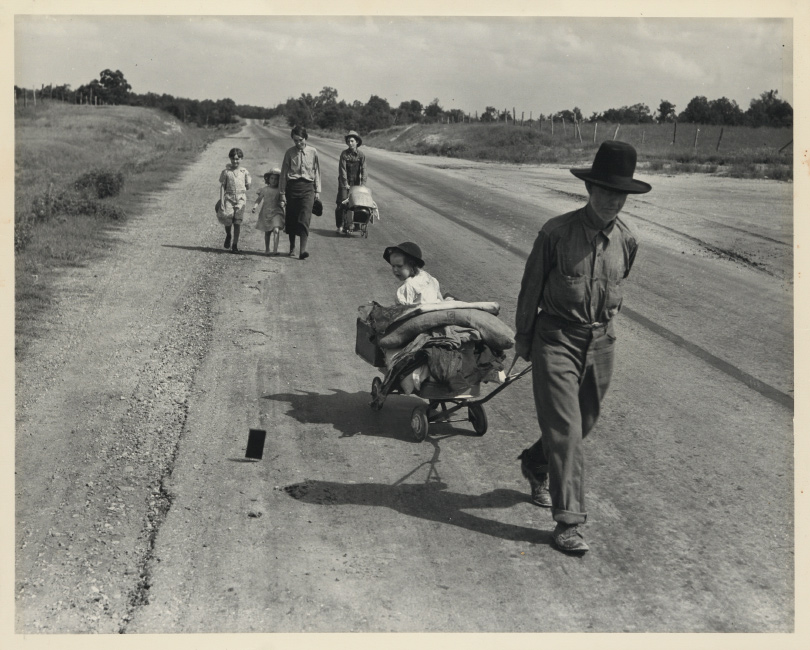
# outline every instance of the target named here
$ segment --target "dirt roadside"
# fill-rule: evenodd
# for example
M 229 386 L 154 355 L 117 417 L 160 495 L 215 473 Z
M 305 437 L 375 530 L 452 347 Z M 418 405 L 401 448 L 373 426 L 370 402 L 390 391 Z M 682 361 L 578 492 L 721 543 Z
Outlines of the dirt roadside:
M 547 547 L 546 523 L 525 499 L 525 487 L 513 467 L 505 468 L 491 437 L 471 439 L 465 427 L 420 446 L 407 439 L 407 421 L 416 399 L 391 400 L 379 418 L 366 408 L 369 368 L 358 368 L 343 324 L 352 322 L 356 305 L 393 287 L 389 273 L 376 258 L 383 241 L 405 239 L 413 226 L 447 252 L 435 267 L 447 278 L 456 259 L 461 289 L 494 295 L 519 269 L 485 242 L 442 232 L 447 227 L 424 216 L 411 225 L 385 216 L 366 242 L 334 237 L 329 210 L 314 226 L 311 260 L 259 256 L 261 234 L 246 230 L 242 257 L 224 253 L 208 199 L 229 146 L 251 146 L 246 163 L 254 174 L 277 159 L 287 141 L 250 130 L 216 144 L 168 190 L 153 198 L 142 217 L 119 232 L 119 248 L 103 263 L 66 274 L 49 336 L 36 344 L 17 376 L 17 627 L 26 632 L 326 631 L 512 629 L 654 629 L 662 614 L 696 629 L 735 629 L 717 613 L 703 618 L 699 607 L 719 592 L 736 621 L 748 612 L 726 592 L 752 575 L 775 595 L 756 609 L 778 630 L 785 624 L 785 585 L 759 571 L 754 545 L 738 549 L 749 566 L 739 569 L 710 549 L 700 551 L 696 573 L 675 568 L 694 540 L 683 518 L 638 534 L 677 541 L 674 557 L 641 557 L 636 572 L 629 563 L 635 552 L 614 534 L 633 498 L 620 490 L 599 494 L 595 508 L 603 520 L 605 546 L 615 555 L 588 565 L 563 562 Z M 517 386 L 514 396 L 493 408 L 493 432 L 511 450 L 533 426 L 531 413 L 516 412 L 528 389 Z M 617 400 L 606 415 L 606 423 L 629 420 L 628 437 L 644 430 L 637 406 L 649 385 L 619 369 Z M 567 588 L 581 598 L 621 592 L 627 615 L 550 607 L 543 622 L 535 621 L 537 597 L 553 602 Z M 740 423 L 783 422 L 784 413 L 738 394 L 739 387 L 711 378 Z M 645 480 L 684 459 L 662 445 L 611 450 L 604 441 L 599 451 L 631 474 L 629 456 L 646 452 L 654 458 Z M 648 494 L 644 506 L 651 512 L 680 500 L 697 509 L 700 487 L 662 476 L 660 490 Z M 667 362 L 688 377 L 694 361 L 654 347 L 646 334 L 628 329 L 652 368 Z M 266 427 L 271 436 L 263 463 L 242 462 L 248 427 Z M 528 177 L 507 169 L 483 172 L 477 183 L 517 193 Z M 549 172 L 562 189 L 546 197 L 550 211 L 568 210 L 575 200 L 563 193 L 567 170 Z M 647 602 L 646 579 L 664 564 L 673 570 Z M 532 586 L 530 571 L 544 570 L 546 585 L 528 602 L 515 597 Z M 744 522 L 752 514 L 724 491 L 721 502 Z M 404 199 L 385 197 L 392 213 L 413 210 Z M 659 403 L 658 426 L 679 414 Z M 595 468 L 595 480 L 611 485 L 609 470 Z M 466 257 L 483 260 L 482 280 Z M 718 432 L 711 445 L 726 443 L 733 433 Z M 335 179 L 329 178 L 324 202 L 329 205 Z M 667 242 L 666 232 L 650 227 L 650 235 Z M 715 578 L 704 571 L 713 561 L 720 569 Z M 693 196 L 710 195 L 698 180 Z M 688 387 L 694 399 L 706 385 Z

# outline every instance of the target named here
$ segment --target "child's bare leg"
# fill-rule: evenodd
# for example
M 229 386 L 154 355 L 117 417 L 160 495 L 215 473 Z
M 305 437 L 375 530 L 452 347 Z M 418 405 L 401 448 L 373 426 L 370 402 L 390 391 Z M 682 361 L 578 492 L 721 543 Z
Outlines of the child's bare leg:
M 233 242 L 231 250 L 234 251 L 238 251 L 238 240 L 239 240 L 241 225 L 234 223 L 233 226 Z
M 269 248 L 271 232 L 266 230 L 264 240 L 265 238 L 265 252 L 268 253 L 270 252 Z
M 279 235 L 279 230 L 280 229 L 276 228 L 273 231 L 273 251 L 275 255 L 278 251 Z

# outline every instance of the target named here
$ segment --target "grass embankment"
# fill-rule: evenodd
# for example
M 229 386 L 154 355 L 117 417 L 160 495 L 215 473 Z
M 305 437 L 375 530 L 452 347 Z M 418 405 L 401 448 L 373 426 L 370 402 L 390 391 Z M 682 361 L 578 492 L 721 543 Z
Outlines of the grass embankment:
M 580 125 L 581 142 L 572 125 L 555 122 L 553 136 L 549 121 L 524 126 L 478 123 L 416 125 L 395 127 L 371 133 L 363 141 L 370 146 L 409 153 L 524 164 L 554 163 L 589 166 L 600 143 L 613 138 L 630 143 L 637 149 L 639 166 L 646 172 L 685 173 L 707 173 L 746 178 L 792 179 L 792 145 L 780 150 L 793 139 L 792 130 L 783 128 L 726 127 L 688 124 L 665 124 L 621 125 L 616 133 L 617 125 L 597 124 L 594 142 L 594 124 L 588 123 Z
M 194 159 L 212 141 L 222 137 L 223 130 L 197 128 L 181 124 L 170 115 L 153 109 L 123 106 L 89 107 L 52 102 L 16 110 L 15 117 L 15 355 L 19 361 L 30 341 L 40 334 L 54 300 L 54 283 L 60 271 L 86 263 L 105 254 L 111 246 L 110 230 L 140 210 L 144 194 L 156 191 L 177 176 L 179 170 Z

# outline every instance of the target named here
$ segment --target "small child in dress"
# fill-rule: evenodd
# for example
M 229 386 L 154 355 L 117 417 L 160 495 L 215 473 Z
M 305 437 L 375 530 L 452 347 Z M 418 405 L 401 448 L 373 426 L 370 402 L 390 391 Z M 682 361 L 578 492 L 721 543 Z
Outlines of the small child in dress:
M 439 282 L 424 269 L 425 262 L 422 258 L 421 249 L 414 242 L 405 242 L 396 246 L 387 247 L 384 252 L 384 258 L 391 266 L 392 271 L 395 277 L 402 282 L 396 293 L 396 303 L 402 305 L 440 302 L 444 300 L 440 290 Z
M 233 253 L 239 253 L 238 244 L 241 225 L 246 204 L 246 195 L 251 183 L 251 178 L 249 172 L 239 164 L 244 157 L 242 150 L 238 148 L 232 148 L 229 153 L 230 163 L 220 174 L 220 209 L 217 214 L 218 220 L 224 225 L 226 233 L 224 248 L 230 248 Z M 233 241 L 231 234 L 231 226 L 233 226 Z
M 265 233 L 265 253 L 269 255 L 270 238 L 273 234 L 273 254 L 278 255 L 279 230 L 284 227 L 285 217 L 285 212 L 280 203 L 279 185 L 281 172 L 279 168 L 274 168 L 263 175 L 266 185 L 259 190 L 252 210 L 254 214 L 261 203 L 261 207 L 255 228 Z

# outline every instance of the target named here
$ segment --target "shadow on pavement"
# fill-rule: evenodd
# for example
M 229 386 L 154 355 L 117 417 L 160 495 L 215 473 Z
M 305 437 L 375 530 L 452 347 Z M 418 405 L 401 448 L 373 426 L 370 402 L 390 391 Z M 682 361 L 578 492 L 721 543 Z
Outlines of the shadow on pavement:
M 370 408 L 371 395 L 368 391 L 347 392 L 333 387 L 331 395 L 301 390 L 296 392 L 262 395 L 264 399 L 290 404 L 287 415 L 304 424 L 327 424 L 341 432 L 341 438 L 359 435 L 382 437 L 414 442 L 410 426 L 411 411 L 417 406 L 427 402 L 415 397 L 392 395 L 387 398 L 381 410 L 375 411 Z M 477 437 L 469 423 L 460 422 L 456 423 L 438 423 L 430 425 L 429 436 L 445 438 L 454 435 Z
M 510 489 L 496 489 L 480 495 L 469 495 L 451 492 L 443 482 L 392 485 L 364 483 L 348 484 L 327 481 L 307 480 L 302 482 L 286 486 L 283 490 L 293 498 L 306 503 L 331 506 L 348 505 L 363 505 L 389 508 L 404 515 L 455 526 L 478 533 L 516 542 L 527 542 L 535 544 L 551 544 L 551 532 L 504 523 L 465 512 L 466 509 L 507 508 L 527 501 L 526 494 Z
M 208 253 L 223 254 L 236 257 L 240 255 L 249 256 L 257 256 L 265 258 L 290 258 L 286 252 L 275 255 L 272 254 L 268 255 L 263 251 L 255 250 L 241 250 L 236 254 L 232 253 L 229 249 L 219 247 L 193 246 L 189 246 L 169 244 L 163 244 L 160 246 L 185 250 L 196 251 Z M 293 258 L 298 261 L 297 255 Z

